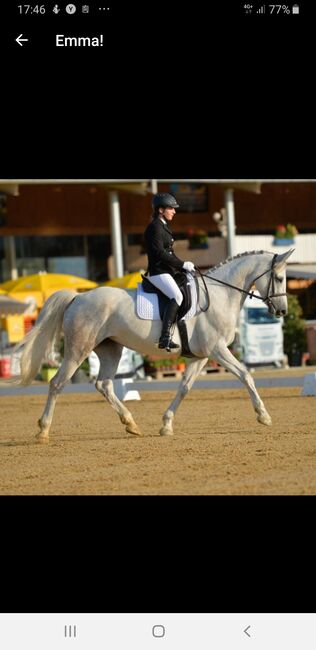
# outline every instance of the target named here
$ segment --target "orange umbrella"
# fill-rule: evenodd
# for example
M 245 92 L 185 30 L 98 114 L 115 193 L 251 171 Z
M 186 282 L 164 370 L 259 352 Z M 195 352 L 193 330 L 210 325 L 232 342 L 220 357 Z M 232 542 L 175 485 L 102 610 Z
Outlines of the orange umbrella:
M 11 280 L 2 284 L 0 288 L 5 291 L 11 296 L 26 302 L 28 298 L 35 298 L 38 307 L 42 307 L 46 299 L 55 292 L 62 289 L 73 289 L 77 291 L 83 291 L 98 287 L 97 283 L 88 280 L 84 278 L 66 274 L 42 273 L 27 276 L 23 276 L 15 280 Z

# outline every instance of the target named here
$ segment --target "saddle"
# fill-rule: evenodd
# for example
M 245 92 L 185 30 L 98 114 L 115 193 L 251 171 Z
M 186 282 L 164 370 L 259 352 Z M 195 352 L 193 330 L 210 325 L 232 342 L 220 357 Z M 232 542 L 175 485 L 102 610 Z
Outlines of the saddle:
M 181 291 L 183 298 L 183 300 L 179 308 L 177 316 L 177 320 L 179 320 L 185 316 L 191 309 L 192 303 L 191 285 L 187 276 L 186 273 L 179 272 L 174 277 L 175 280 Z M 163 320 L 164 311 L 169 302 L 169 298 L 153 285 L 146 276 L 142 275 L 142 289 L 144 293 L 153 293 L 157 295 L 158 299 L 160 319 Z
M 185 320 L 194 316 L 197 310 L 197 301 L 198 291 L 196 278 L 192 275 L 179 272 L 176 276 L 175 279 L 183 295 L 183 300 L 177 315 L 177 323 L 181 340 L 182 351 L 181 352 L 182 356 L 191 357 L 196 356 L 192 354 L 189 345 L 187 331 Z M 151 283 L 146 276 L 142 275 L 142 283 L 139 283 L 137 293 L 137 313 L 139 317 L 152 320 L 158 319 L 163 320 L 164 311 L 169 300 L 164 294 Z M 155 305 L 158 301 L 158 309 L 155 310 Z

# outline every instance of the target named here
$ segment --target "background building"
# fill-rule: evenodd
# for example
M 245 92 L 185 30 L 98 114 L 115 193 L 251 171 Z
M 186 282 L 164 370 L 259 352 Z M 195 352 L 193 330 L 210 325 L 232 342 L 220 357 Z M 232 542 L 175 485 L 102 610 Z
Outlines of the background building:
M 288 289 L 298 294 L 306 317 L 316 319 L 316 182 L 312 180 L 301 181 L 193 179 L 185 180 L 148 179 L 134 180 L 0 180 L 0 281 L 19 275 L 43 271 L 76 274 L 99 282 L 146 266 L 146 256 L 143 249 L 143 233 L 150 218 L 152 192 L 167 191 L 175 194 L 181 206 L 172 224 L 176 239 L 175 250 L 181 258 L 190 259 L 203 268 L 210 267 L 231 254 L 256 249 L 273 250 L 273 236 L 278 225 L 294 224 L 298 230 L 288 274 Z M 202 238 L 206 236 L 208 248 L 189 249 L 189 233 L 193 232 Z

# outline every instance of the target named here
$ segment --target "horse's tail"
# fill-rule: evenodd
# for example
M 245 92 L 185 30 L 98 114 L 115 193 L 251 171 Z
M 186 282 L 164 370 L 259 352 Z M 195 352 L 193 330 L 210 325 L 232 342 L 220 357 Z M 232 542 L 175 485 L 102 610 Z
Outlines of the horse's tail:
M 67 307 L 78 294 L 74 291 L 70 290 L 62 290 L 54 293 L 46 302 L 33 328 L 16 347 L 14 352 L 22 348 L 22 353 L 20 361 L 21 369 L 21 375 L 9 383 L 23 386 L 30 384 L 37 374 L 43 359 L 53 349 L 54 343 L 60 339 L 64 313 Z

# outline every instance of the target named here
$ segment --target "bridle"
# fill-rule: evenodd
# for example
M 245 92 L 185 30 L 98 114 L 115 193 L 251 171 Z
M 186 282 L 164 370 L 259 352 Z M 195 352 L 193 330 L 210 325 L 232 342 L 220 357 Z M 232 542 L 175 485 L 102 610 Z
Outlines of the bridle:
M 277 311 L 273 303 L 272 298 L 279 297 L 288 295 L 285 293 L 275 293 L 275 275 L 274 270 L 276 259 L 278 255 L 274 254 L 271 265 L 271 267 L 259 275 L 253 280 L 253 284 L 255 284 L 257 280 L 264 276 L 265 274 L 270 273 L 269 283 L 267 289 L 267 294 L 265 298 L 255 295 L 254 291 L 250 292 L 212 276 L 202 273 L 199 267 L 195 267 L 201 277 L 207 296 L 207 307 L 204 309 L 200 309 L 207 312 L 210 302 L 208 290 L 204 278 L 210 279 L 237 290 L 242 293 L 244 293 L 252 298 L 255 298 L 260 300 L 267 304 L 268 307 L 272 307 L 274 311 Z M 270 288 L 273 291 L 270 294 Z

